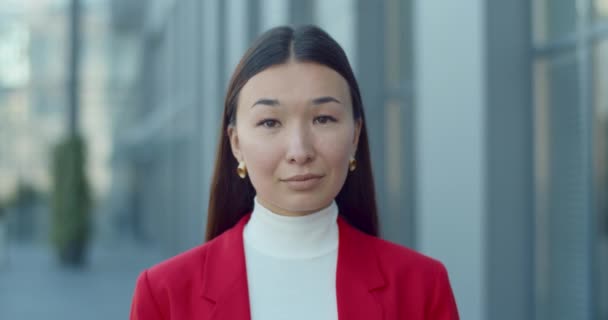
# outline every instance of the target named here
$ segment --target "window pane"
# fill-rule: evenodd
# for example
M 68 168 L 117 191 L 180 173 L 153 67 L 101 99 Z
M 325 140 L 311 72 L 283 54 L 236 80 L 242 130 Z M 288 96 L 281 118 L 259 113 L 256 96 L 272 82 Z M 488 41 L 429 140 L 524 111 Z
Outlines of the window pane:
M 384 113 L 384 140 L 386 147 L 384 151 L 384 173 L 386 212 L 382 226 L 384 234 L 391 240 L 411 247 L 415 246 L 414 240 L 413 183 L 414 168 L 413 159 L 413 111 L 411 93 L 413 57 L 411 53 L 413 44 L 412 37 L 411 19 L 406 19 L 412 15 L 412 0 L 389 0 L 384 2 L 384 31 L 384 82 L 385 86 Z
M 349 60 L 350 64 L 356 68 L 358 64 L 356 54 L 355 28 L 356 16 L 356 2 L 352 0 L 343 0 L 325 1 L 315 0 L 314 7 L 315 23 L 332 35 L 344 50 Z M 341 12 L 337 16 L 335 12 Z M 353 70 L 356 74 L 358 70 Z
M 593 14 L 596 19 L 603 20 L 608 19 L 608 1 L 606 0 L 594 0 L 593 5 Z
M 568 0 L 533 0 L 533 23 L 534 41 L 536 45 L 543 45 L 574 33 L 576 29 L 577 14 L 576 5 L 576 1 Z
M 536 169 L 537 217 L 536 241 L 537 319 L 590 319 L 591 291 L 590 279 L 591 259 L 589 230 L 590 204 L 588 200 L 589 189 L 588 184 L 585 141 L 587 128 L 584 127 L 585 108 L 580 108 L 579 69 L 575 52 L 570 52 L 550 59 L 537 62 L 535 73 L 536 117 Z
M 595 238 L 595 253 L 596 257 L 594 270 L 598 273 L 594 276 L 596 288 L 595 288 L 597 308 L 597 319 L 608 319 L 608 161 L 608 91 L 605 89 L 608 85 L 608 41 L 603 41 L 596 46 L 594 54 L 595 86 L 595 114 L 594 118 L 595 122 L 595 137 L 593 146 L 595 158 L 595 165 L 594 172 L 596 192 L 596 210 L 597 214 L 593 224 L 596 228 L 593 232 L 598 235 Z

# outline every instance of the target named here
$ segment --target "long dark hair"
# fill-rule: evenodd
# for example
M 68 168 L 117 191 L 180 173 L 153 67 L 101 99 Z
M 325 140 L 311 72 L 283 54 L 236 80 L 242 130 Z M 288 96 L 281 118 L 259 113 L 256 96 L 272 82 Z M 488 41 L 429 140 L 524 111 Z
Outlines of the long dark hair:
M 224 105 L 224 109 L 208 209 L 206 240 L 211 240 L 236 224 L 241 218 L 252 210 L 255 191 L 249 178 L 242 179 L 236 174 L 237 161 L 233 156 L 227 131 L 228 126 L 235 125 L 238 99 L 240 91 L 247 81 L 255 75 L 272 66 L 285 63 L 292 57 L 297 61 L 318 63 L 336 71 L 346 80 L 350 88 L 354 119 L 363 121 L 355 157 L 357 164 L 356 170 L 349 173 L 341 190 L 335 199 L 341 216 L 352 225 L 363 232 L 374 236 L 378 236 L 378 221 L 372 170 L 362 101 L 358 85 L 344 51 L 334 39 L 321 29 L 315 26 L 303 26 L 295 29 L 287 26 L 281 26 L 269 30 L 256 39 L 240 61 L 233 74 L 228 87 Z

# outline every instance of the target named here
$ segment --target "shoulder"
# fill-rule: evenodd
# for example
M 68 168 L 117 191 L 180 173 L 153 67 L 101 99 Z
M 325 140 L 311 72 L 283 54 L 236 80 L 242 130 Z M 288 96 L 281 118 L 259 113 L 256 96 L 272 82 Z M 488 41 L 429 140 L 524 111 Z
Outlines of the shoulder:
M 406 247 L 381 239 L 370 237 L 376 252 L 382 271 L 394 294 L 399 297 L 398 305 L 406 304 L 412 310 L 424 309 L 425 318 L 436 319 L 455 320 L 459 319 L 457 307 L 447 271 L 443 263 L 436 259 Z
M 223 235 L 210 241 L 192 248 L 149 267 L 140 274 L 140 278 L 145 274 L 147 280 L 155 287 L 175 287 L 192 286 L 193 283 L 199 283 L 202 281 L 209 254 L 212 249 L 218 242 L 222 242 Z
M 373 246 L 378 256 L 382 260 L 388 260 L 397 266 L 404 268 L 421 268 L 426 269 L 430 268 L 434 269 L 439 268 L 443 268 L 443 264 L 438 260 L 420 252 L 405 246 L 379 238 L 373 237 L 369 237 L 372 238 Z
M 200 289 L 196 287 L 201 276 L 197 270 L 201 269 L 205 262 L 210 242 L 196 247 L 163 261 L 144 270 L 140 273 L 136 281 L 131 307 L 131 314 L 130 319 L 169 319 L 171 312 L 171 301 L 175 300 L 179 301 L 184 299 L 186 295 L 194 293 Z
M 400 310 L 399 316 L 395 315 L 394 318 L 403 318 L 405 314 L 412 316 L 411 311 L 419 312 L 420 318 L 454 320 L 458 319 L 458 313 L 447 271 L 442 262 L 438 260 L 408 247 L 366 234 L 350 226 L 343 224 L 345 247 L 349 249 L 349 255 L 358 256 L 349 263 L 355 261 L 365 266 L 363 274 L 373 277 L 372 281 L 375 286 L 385 288 L 381 292 L 382 299 L 396 310 Z
M 185 251 L 149 267 L 147 270 L 148 276 L 155 279 L 165 279 L 174 280 L 178 278 L 182 278 L 197 269 L 199 269 L 205 264 L 207 253 L 209 250 L 210 243 L 206 243 Z
M 379 264 L 384 274 L 389 278 L 406 278 L 413 282 L 427 285 L 431 284 L 439 278 L 447 276 L 447 272 L 443 263 L 437 259 L 410 248 L 387 240 L 361 233 L 360 232 L 361 240 L 367 242 L 369 247 L 376 255 Z
M 343 223 L 344 231 L 348 235 L 345 239 L 354 243 L 359 247 L 365 247 L 373 251 L 383 265 L 388 263 L 395 268 L 400 269 L 440 269 L 444 268 L 443 264 L 438 260 L 411 248 L 374 236 L 365 233 L 347 223 Z
M 209 272 L 217 269 L 217 258 L 222 256 L 235 244 L 234 239 L 229 235 L 235 232 L 227 232 L 204 244 L 195 247 L 165 260 L 142 271 L 136 281 L 131 308 L 131 319 L 163 319 L 175 318 L 180 319 L 191 318 L 191 316 L 183 316 L 182 312 L 194 312 L 205 306 L 203 305 L 192 306 L 190 302 L 192 297 L 200 297 L 203 293 L 208 281 L 214 281 L 213 276 L 209 277 Z M 225 262 L 220 268 L 231 268 Z M 236 255 L 233 251 L 230 255 Z

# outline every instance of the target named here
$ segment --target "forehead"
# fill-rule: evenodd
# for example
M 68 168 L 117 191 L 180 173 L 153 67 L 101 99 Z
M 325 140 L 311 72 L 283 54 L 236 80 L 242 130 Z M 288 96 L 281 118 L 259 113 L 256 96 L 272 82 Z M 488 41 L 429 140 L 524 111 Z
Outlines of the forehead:
M 273 66 L 257 74 L 253 77 L 249 79 L 242 89 L 240 95 L 239 104 L 245 104 L 249 105 L 259 98 L 270 98 L 277 99 L 283 103 L 307 101 L 322 96 L 332 96 L 343 99 L 340 101 L 350 101 L 350 97 L 348 85 L 346 81 L 339 73 L 328 67 L 320 64 L 308 62 L 298 62 L 292 61 L 287 63 Z

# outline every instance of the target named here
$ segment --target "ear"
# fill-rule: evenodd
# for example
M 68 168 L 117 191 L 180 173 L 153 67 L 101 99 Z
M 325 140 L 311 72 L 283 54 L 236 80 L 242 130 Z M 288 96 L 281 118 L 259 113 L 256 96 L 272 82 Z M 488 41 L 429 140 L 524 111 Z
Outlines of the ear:
M 227 129 L 227 134 L 230 142 L 231 148 L 233 155 L 237 161 L 243 161 L 237 132 L 235 125 L 229 125 Z
M 356 155 L 356 151 L 358 147 L 359 139 L 363 124 L 363 120 L 361 119 L 357 119 L 359 120 L 355 120 L 355 129 L 353 143 L 354 148 L 353 157 L 355 153 Z

